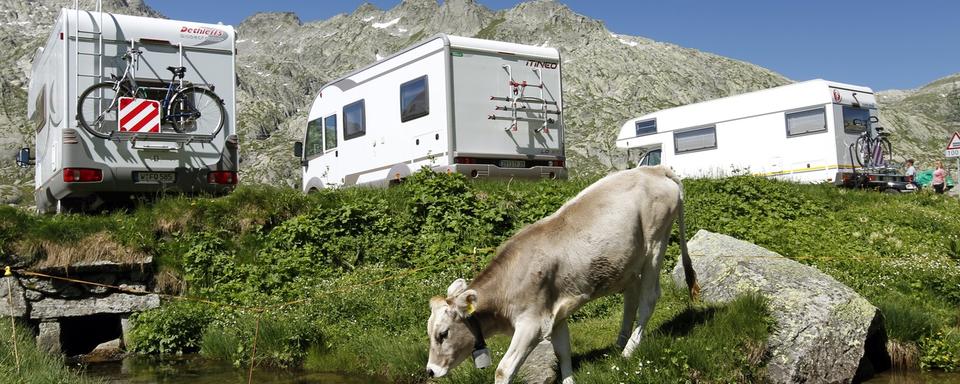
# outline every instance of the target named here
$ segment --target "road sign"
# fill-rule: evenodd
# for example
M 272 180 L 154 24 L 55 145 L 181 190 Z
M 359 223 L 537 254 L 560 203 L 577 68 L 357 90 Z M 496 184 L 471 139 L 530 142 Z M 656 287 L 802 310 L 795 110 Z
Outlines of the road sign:
M 955 132 L 949 142 L 946 148 L 944 153 L 945 157 L 960 157 L 960 132 Z
M 120 113 L 119 111 L 120 127 L 120 131 L 143 132 L 155 133 L 160 132 L 160 103 L 154 100 L 125 97 L 121 97 L 119 101 Z
M 944 155 L 945 157 L 950 158 L 956 157 L 960 157 L 960 149 L 953 149 L 949 150 L 945 150 Z

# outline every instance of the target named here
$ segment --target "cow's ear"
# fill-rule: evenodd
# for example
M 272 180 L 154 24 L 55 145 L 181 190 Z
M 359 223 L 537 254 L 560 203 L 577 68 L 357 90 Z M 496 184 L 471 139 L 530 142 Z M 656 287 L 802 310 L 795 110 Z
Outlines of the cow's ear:
M 430 303 L 431 311 L 435 311 L 447 305 L 446 301 L 443 297 L 439 296 L 435 296 L 431 298 Z
M 461 293 L 454 298 L 453 304 L 459 314 L 464 317 L 471 315 L 473 313 L 475 305 L 477 301 L 477 292 L 471 289 L 470 290 L 466 290 Z
M 447 292 L 447 298 L 453 298 L 462 292 L 467 289 L 467 282 L 463 279 L 457 279 L 448 287 Z

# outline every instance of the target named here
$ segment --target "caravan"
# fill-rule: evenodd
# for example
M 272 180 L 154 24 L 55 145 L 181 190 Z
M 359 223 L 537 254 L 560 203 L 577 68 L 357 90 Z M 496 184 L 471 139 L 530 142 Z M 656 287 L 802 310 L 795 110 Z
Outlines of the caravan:
M 38 212 L 87 210 L 138 195 L 154 195 L 166 192 L 220 194 L 230 191 L 237 182 L 238 144 L 235 127 L 235 31 L 229 26 L 130 16 L 75 9 L 62 9 L 44 47 L 38 49 L 33 61 L 28 96 L 28 117 L 36 131 L 36 151 L 23 148 L 17 163 L 35 165 L 35 195 Z
M 818 79 L 659 111 L 627 121 L 620 130 L 616 144 L 634 154 L 639 152 L 639 165 L 666 164 L 685 177 L 717 177 L 746 173 L 808 183 L 833 182 L 839 185 L 869 187 L 893 191 L 913 190 L 911 185 L 889 168 L 890 147 L 879 127 L 875 126 L 877 110 L 875 96 L 870 88 Z M 879 156 L 874 162 L 860 155 L 868 150 L 862 143 L 877 143 L 868 154 Z
M 473 178 L 566 178 L 561 88 L 561 61 L 557 49 L 445 35 L 438 35 L 325 85 L 318 94 L 309 113 L 305 139 L 294 146 L 294 154 L 301 159 L 304 193 L 331 187 L 363 185 L 385 185 L 402 179 L 424 167 L 443 172 L 458 172 Z

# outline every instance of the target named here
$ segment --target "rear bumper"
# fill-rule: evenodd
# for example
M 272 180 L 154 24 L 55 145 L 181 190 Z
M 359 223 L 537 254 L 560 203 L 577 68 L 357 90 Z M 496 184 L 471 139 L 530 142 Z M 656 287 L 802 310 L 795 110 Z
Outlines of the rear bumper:
M 207 176 L 213 169 L 202 168 L 198 169 L 179 168 L 171 169 L 131 169 L 127 168 L 119 169 L 100 168 L 103 172 L 103 180 L 99 182 L 64 182 L 62 171 L 57 172 L 46 187 L 52 197 L 57 200 L 68 198 L 82 198 L 94 195 L 108 194 L 113 195 L 118 194 L 141 195 L 164 193 L 204 194 L 219 195 L 228 193 L 234 189 L 236 185 L 226 184 L 213 184 L 208 182 Z M 134 174 L 138 172 L 172 172 L 175 176 L 174 183 L 143 183 L 135 181 Z
M 568 175 L 567 169 L 563 167 L 547 166 L 536 166 L 528 168 L 503 168 L 495 165 L 483 164 L 453 164 L 453 165 L 433 167 L 436 172 L 454 172 L 463 174 L 469 178 L 494 178 L 511 179 L 509 178 L 534 180 L 543 179 L 566 179 Z

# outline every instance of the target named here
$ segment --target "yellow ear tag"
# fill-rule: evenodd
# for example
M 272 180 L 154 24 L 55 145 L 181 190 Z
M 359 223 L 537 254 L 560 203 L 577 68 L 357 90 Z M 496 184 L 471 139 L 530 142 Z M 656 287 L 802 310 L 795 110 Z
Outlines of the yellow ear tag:
M 473 304 L 471 303 L 467 305 L 467 307 L 466 311 L 468 315 L 472 315 L 474 313 L 475 309 Z

